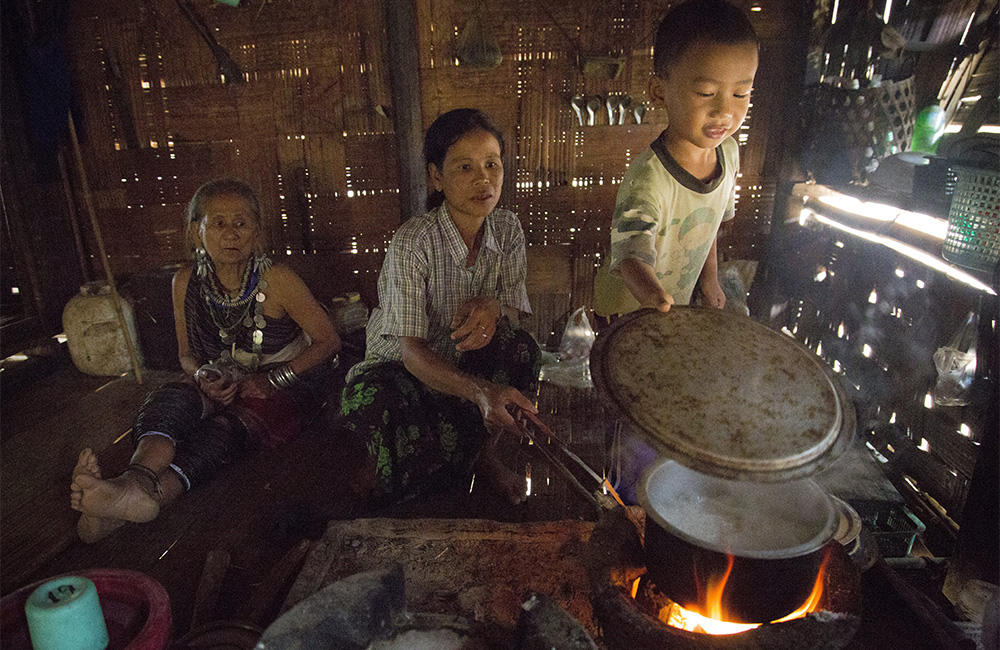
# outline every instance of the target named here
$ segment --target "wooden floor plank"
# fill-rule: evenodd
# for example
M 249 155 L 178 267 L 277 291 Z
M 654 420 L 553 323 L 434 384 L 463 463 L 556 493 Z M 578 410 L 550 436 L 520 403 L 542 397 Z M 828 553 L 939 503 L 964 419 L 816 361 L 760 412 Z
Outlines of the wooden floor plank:
M 72 368 L 65 368 L 5 401 L 0 471 L 0 517 L 5 523 L 0 534 L 0 545 L 4 550 L 0 560 L 0 572 L 6 580 L 18 584 L 52 557 L 69 547 L 76 540 L 75 527 L 78 516 L 69 506 L 69 487 L 73 468 L 80 450 L 87 446 L 99 451 L 101 462 L 123 454 L 126 459 L 130 453 L 128 441 L 113 445 L 131 425 L 131 419 L 147 391 L 172 377 L 176 373 L 148 373 L 145 384 L 140 386 L 131 378 L 98 378 L 84 375 Z M 116 470 L 115 465 L 105 465 L 106 470 Z
M 0 485 L 0 512 L 3 518 L 0 588 L 4 594 L 34 581 L 62 573 L 92 568 L 111 567 L 140 571 L 159 581 L 170 594 L 177 636 L 187 631 L 192 619 L 195 598 L 209 552 L 224 548 L 232 558 L 219 592 L 214 615 L 229 618 L 243 612 L 259 612 L 270 595 L 261 591 L 273 571 L 307 538 L 319 539 L 330 520 L 367 514 L 350 492 L 350 478 L 360 461 L 338 440 L 333 409 L 316 419 L 305 433 L 278 450 L 260 452 L 223 469 L 215 479 L 189 492 L 149 524 L 127 525 L 97 544 L 85 545 L 74 534 L 78 515 L 69 508 L 68 488 L 73 465 L 82 446 L 99 450 L 98 457 L 106 474 L 114 475 L 126 466 L 132 446 L 127 438 L 113 444 L 130 427 L 135 411 L 150 389 L 177 376 L 171 372 L 150 372 L 141 387 L 130 379 L 88 378 L 70 367 L 5 402 L 2 443 L 3 464 Z M 511 506 L 480 482 L 470 493 L 468 484 L 438 486 L 437 491 L 384 509 L 379 514 L 401 517 L 480 517 L 512 522 L 562 518 L 584 519 L 592 515 L 588 504 L 567 488 L 524 441 L 505 440 L 510 466 L 524 469 L 528 463 L 550 479 L 524 506 Z M 603 425 L 595 422 L 593 413 L 579 415 L 567 430 L 558 420 L 574 400 L 573 396 L 542 390 L 541 403 L 559 402 L 545 414 L 569 439 L 596 440 Z M 594 431 L 573 431 L 584 423 Z

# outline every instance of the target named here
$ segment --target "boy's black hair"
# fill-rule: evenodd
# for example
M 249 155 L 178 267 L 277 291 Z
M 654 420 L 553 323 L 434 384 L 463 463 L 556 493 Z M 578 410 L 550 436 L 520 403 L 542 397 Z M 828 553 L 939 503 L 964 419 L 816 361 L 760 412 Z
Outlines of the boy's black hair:
M 499 144 L 501 157 L 504 155 L 505 147 L 503 132 L 490 115 L 478 109 L 464 108 L 453 110 L 439 116 L 428 129 L 425 136 L 424 149 L 425 165 L 434 164 L 440 171 L 449 148 L 468 133 L 477 130 L 482 130 L 494 136 Z M 441 205 L 444 199 L 442 192 L 432 191 L 427 200 L 427 208 L 432 209 Z
M 654 73 L 661 78 L 665 78 L 671 66 L 697 41 L 706 41 L 730 45 L 750 42 L 759 45 L 759 39 L 747 15 L 742 10 L 723 0 L 690 0 L 670 8 L 658 27 L 654 49 Z

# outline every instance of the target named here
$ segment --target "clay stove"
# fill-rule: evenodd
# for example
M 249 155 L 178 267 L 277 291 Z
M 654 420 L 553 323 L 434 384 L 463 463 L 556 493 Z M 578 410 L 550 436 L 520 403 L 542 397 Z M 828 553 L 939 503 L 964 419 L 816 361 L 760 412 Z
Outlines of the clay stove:
M 594 610 L 609 647 L 641 650 L 669 648 L 683 650 L 840 650 L 847 645 L 860 625 L 860 577 L 844 550 L 835 541 L 830 544 L 821 577 L 822 591 L 817 595 L 816 610 L 799 618 L 766 624 L 735 634 L 718 635 L 688 631 L 668 625 L 659 618 L 665 607 L 669 609 L 670 604 L 649 581 L 644 581 L 643 550 L 638 528 L 627 516 L 623 508 L 606 513 L 597 524 L 587 546 L 586 558 Z

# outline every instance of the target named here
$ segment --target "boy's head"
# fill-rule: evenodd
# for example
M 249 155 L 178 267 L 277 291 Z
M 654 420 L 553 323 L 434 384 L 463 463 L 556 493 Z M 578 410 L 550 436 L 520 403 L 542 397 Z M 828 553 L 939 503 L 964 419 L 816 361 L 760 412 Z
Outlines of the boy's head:
M 759 39 L 748 17 L 742 10 L 723 0 L 690 0 L 670 9 L 662 20 L 658 28 L 654 48 L 654 74 L 664 79 L 668 78 L 670 67 L 679 61 L 683 54 L 697 42 L 708 42 L 726 45 L 749 43 L 759 45 Z
M 666 135 L 667 146 L 675 155 L 690 145 L 703 150 L 713 149 L 739 129 L 748 111 L 753 80 L 757 69 L 759 44 L 756 34 L 746 15 L 742 11 L 722 0 L 691 0 L 671 9 L 659 26 L 654 52 L 654 76 L 650 79 L 649 95 L 652 104 L 666 109 L 668 123 Z

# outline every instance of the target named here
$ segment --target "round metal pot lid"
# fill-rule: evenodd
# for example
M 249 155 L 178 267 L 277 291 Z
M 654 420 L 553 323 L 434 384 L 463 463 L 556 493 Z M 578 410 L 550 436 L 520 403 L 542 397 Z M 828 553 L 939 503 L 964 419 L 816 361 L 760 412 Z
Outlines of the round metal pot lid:
M 820 358 L 790 337 L 734 312 L 681 306 L 664 313 L 645 308 L 621 317 L 597 337 L 591 353 L 591 373 L 600 394 L 652 447 L 690 467 L 720 477 L 761 481 L 781 481 L 808 476 L 830 463 L 846 449 L 855 431 L 854 409 L 835 376 Z
M 725 479 L 705 474 L 683 466 L 672 460 L 664 460 L 647 471 L 639 485 L 639 500 L 647 516 L 668 532 L 696 546 L 745 558 L 780 559 L 799 557 L 815 551 L 833 539 L 839 522 L 839 514 L 832 498 L 812 479 L 803 479 L 779 483 L 766 483 Z

